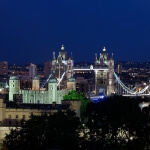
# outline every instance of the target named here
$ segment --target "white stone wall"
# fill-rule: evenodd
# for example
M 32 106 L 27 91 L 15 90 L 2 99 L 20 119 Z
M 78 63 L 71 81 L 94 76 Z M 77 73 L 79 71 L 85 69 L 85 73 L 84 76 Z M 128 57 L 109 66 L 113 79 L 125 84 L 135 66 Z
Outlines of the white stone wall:
M 30 90 L 20 90 L 20 80 L 9 80 L 9 100 L 12 101 L 13 101 L 13 96 L 14 94 L 18 94 L 22 95 L 23 103 L 42 104 L 52 104 L 54 102 L 58 103 L 56 104 L 61 104 L 61 100 L 63 100 L 63 96 L 68 93 L 68 90 L 59 90 L 58 92 L 57 87 L 57 82 L 48 83 L 48 89 L 47 91 L 37 90 L 33 89 L 35 90 L 28 89 Z
M 20 80 L 9 80 L 9 100 L 12 101 L 13 101 L 13 94 L 18 94 L 20 89 Z

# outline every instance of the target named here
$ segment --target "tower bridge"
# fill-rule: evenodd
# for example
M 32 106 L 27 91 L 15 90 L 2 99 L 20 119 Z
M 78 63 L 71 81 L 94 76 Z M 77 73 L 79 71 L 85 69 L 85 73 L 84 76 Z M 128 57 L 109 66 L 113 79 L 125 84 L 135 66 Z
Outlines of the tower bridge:
M 60 89 L 65 88 L 66 86 L 65 82 L 71 78 L 75 78 L 76 84 L 76 90 L 78 90 L 85 93 L 92 92 L 96 95 L 100 94 L 99 93 L 99 92 L 103 92 L 106 96 L 110 96 L 112 94 L 116 94 L 126 96 L 145 96 L 149 95 L 149 86 L 147 86 L 143 89 L 137 92 L 136 89 L 131 89 L 126 86 L 125 85 L 120 79 L 114 71 L 114 61 L 113 54 L 109 57 L 105 47 L 103 48 L 101 53 L 99 55 L 95 54 L 95 59 L 94 64 L 88 65 L 76 66 L 74 65 L 74 61 L 72 55 L 72 53 L 70 57 L 67 56 L 67 52 L 66 52 L 64 47 L 63 44 L 59 53 L 58 58 L 56 58 L 55 53 L 54 51 L 53 54 L 53 58 L 51 68 L 51 72 L 53 72 L 56 79 L 57 77 L 58 81 L 58 84 Z
M 109 57 L 105 47 L 103 48 L 101 53 L 99 54 L 99 58 L 96 53 L 95 56 L 95 63 L 88 66 L 74 66 L 74 61 L 72 55 L 72 53 L 70 57 L 67 56 L 67 52 L 65 51 L 65 47 L 62 45 L 61 49 L 57 58 L 56 59 L 55 52 L 53 52 L 53 58 L 50 71 L 54 73 L 55 78 L 59 79 L 58 80 L 59 88 L 61 89 L 66 88 L 66 82 L 71 78 L 75 78 L 76 82 L 76 90 L 86 93 L 89 91 L 93 91 L 96 95 L 99 93 L 99 90 L 103 90 L 103 92 L 107 95 L 109 95 L 114 92 L 113 80 L 114 80 L 113 76 L 114 70 L 114 64 L 113 53 L 111 57 Z M 87 74 L 87 77 L 83 76 Z M 82 71 L 82 76 L 81 74 Z M 80 85 L 80 89 L 79 87 Z

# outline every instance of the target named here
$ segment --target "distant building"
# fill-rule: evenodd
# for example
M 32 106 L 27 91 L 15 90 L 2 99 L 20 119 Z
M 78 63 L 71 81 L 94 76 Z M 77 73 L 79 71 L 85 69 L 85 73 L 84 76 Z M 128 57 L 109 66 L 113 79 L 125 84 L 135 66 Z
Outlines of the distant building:
M 117 64 L 117 72 L 118 74 L 122 74 L 122 65 L 121 64 Z
M 80 113 L 81 101 L 63 101 L 59 104 L 58 104 L 54 102 L 51 104 L 19 104 L 19 105 L 13 102 L 9 102 L 5 103 L 4 104 L 3 99 L 0 99 L 0 126 L 20 126 L 21 120 L 23 119 L 27 120 L 31 118 L 32 115 L 36 115 L 39 116 L 45 114 L 52 114 L 58 111 L 59 110 L 65 110 L 70 109 L 75 111 L 78 117 L 80 117 Z
M 56 104 L 55 102 L 51 104 L 17 104 L 13 102 L 4 103 L 3 99 L 0 99 L 0 149 L 2 146 L 5 135 L 10 133 L 10 126 L 11 128 L 16 127 L 20 127 L 21 125 L 21 121 L 22 119 L 26 120 L 30 119 L 32 115 L 40 116 L 46 114 L 50 115 L 57 112 L 59 110 L 65 111 L 69 109 L 74 111 L 76 112 L 76 116 L 80 117 L 80 113 L 81 101 L 62 101 L 61 104 Z
M 0 62 L 0 75 L 8 75 L 8 62 L 4 61 Z
M 50 75 L 51 71 L 51 61 L 47 61 L 45 62 L 44 63 L 44 77 L 46 78 Z
M 36 76 L 37 74 L 37 69 L 36 65 L 31 63 L 29 67 L 29 76 L 32 77 Z

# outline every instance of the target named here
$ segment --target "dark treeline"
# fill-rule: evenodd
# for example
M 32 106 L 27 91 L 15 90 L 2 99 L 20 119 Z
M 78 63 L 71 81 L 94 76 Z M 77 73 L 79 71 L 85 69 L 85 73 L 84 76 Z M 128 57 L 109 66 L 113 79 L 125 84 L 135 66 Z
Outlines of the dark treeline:
M 33 116 L 29 121 L 22 120 L 22 127 L 11 130 L 10 134 L 4 139 L 4 143 L 9 150 L 32 150 L 30 149 L 43 150 L 55 149 L 66 150 L 77 150 L 81 149 L 86 150 L 148 150 L 150 145 L 150 126 L 149 109 L 142 109 L 147 111 L 142 112 L 139 106 L 139 100 L 142 101 L 141 99 L 130 98 L 128 97 L 114 96 L 106 99 L 97 103 L 88 103 L 86 110 L 84 114 L 84 122 L 78 118 L 74 112 L 69 110 L 65 112 L 59 111 L 55 114 L 40 116 Z

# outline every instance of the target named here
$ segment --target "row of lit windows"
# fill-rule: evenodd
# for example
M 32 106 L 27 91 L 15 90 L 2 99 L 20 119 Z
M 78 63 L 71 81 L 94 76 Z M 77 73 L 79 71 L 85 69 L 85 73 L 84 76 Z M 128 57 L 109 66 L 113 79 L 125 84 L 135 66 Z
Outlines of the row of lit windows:
M 81 74 L 90 73 L 92 72 L 74 72 L 74 74 L 77 73 L 83 73 Z

